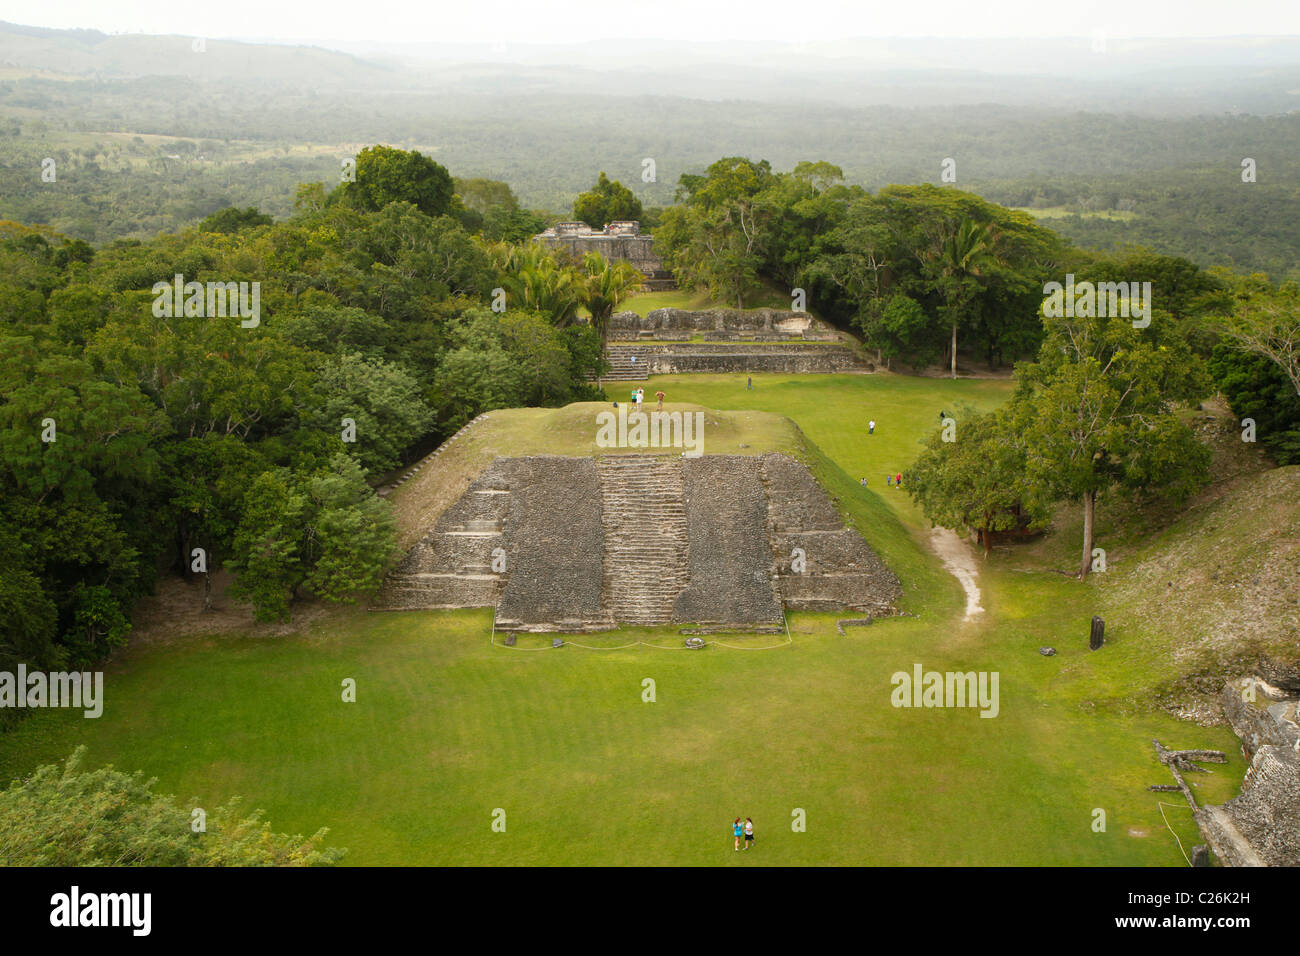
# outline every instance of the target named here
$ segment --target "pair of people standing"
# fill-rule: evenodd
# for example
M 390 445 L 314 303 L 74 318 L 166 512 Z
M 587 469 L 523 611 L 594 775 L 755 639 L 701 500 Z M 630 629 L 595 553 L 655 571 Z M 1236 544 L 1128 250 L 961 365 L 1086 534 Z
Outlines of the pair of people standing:
M 745 842 L 744 850 L 748 850 L 753 843 L 754 837 L 754 827 L 752 819 L 747 817 L 742 825 L 741 818 L 737 817 L 733 824 L 733 833 L 735 840 L 735 845 L 734 849 L 738 852 L 741 848 L 741 843 L 742 835 Z
M 637 410 L 639 410 L 644 399 L 644 389 L 638 388 L 632 392 L 632 399 Z M 665 393 L 661 390 L 656 393 L 657 403 L 657 410 L 662 411 L 665 398 Z

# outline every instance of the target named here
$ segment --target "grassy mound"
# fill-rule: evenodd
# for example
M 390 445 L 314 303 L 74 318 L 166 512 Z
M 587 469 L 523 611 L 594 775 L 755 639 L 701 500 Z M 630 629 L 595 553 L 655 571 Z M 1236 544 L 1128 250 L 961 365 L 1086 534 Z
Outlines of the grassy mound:
M 681 454 L 677 449 L 600 448 L 596 443 L 599 413 L 616 412 L 611 403 L 585 402 L 554 409 L 530 408 L 493 410 L 389 496 L 399 527 L 399 550 L 404 553 L 424 534 L 490 462 L 498 457 L 553 455 L 576 457 L 632 453 Z M 760 411 L 719 411 L 691 403 L 665 402 L 665 412 L 704 413 L 703 454 L 754 455 L 775 452 L 798 456 L 805 443 L 796 426 L 784 417 Z M 647 389 L 648 408 L 652 408 L 654 389 Z

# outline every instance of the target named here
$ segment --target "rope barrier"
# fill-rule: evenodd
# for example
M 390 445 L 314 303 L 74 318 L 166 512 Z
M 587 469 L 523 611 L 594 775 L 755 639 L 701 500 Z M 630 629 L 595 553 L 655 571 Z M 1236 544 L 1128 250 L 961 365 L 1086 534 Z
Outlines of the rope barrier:
M 562 646 L 573 646 L 588 650 L 600 651 L 619 650 L 640 646 L 664 650 L 692 650 L 699 649 L 683 646 L 666 646 L 639 640 L 620 645 L 604 647 L 584 644 L 574 641 L 564 640 Z M 783 619 L 788 641 L 775 644 L 756 647 L 730 644 L 716 640 L 705 641 L 705 646 L 714 645 L 736 650 L 766 650 L 794 645 L 788 626 L 788 617 L 783 612 Z M 494 615 L 490 642 L 492 646 L 507 647 L 512 650 L 529 651 L 542 651 L 556 649 L 552 647 L 522 647 L 495 644 L 495 615 Z
M 1174 838 L 1180 851 L 1190 868 L 1192 864 L 1185 851 L 1177 834 L 1170 825 L 1163 809 L 1166 806 L 1183 806 L 1184 809 L 1191 809 L 1185 805 L 1171 804 L 1167 804 L 1162 801 L 1157 801 L 1160 808 L 1161 815 L 1166 827 Z

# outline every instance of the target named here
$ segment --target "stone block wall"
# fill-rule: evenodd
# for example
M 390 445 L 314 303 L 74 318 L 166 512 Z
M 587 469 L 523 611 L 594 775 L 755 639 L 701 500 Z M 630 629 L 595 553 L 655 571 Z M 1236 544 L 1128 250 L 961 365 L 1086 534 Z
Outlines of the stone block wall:
M 510 574 L 497 613 L 497 627 L 530 630 L 586 630 L 612 623 L 602 609 L 602 560 L 604 541 L 597 470 L 594 459 L 541 456 L 511 460 L 512 484 L 511 504 L 505 534 Z
M 847 526 L 811 474 L 799 462 L 782 455 L 672 457 L 681 481 L 660 481 L 655 456 L 615 455 L 600 459 L 543 456 L 496 460 L 439 519 L 390 576 L 375 606 L 388 609 L 496 606 L 496 629 L 578 632 L 644 622 L 768 628 L 781 625 L 783 608 L 862 611 L 887 615 L 902 592 L 897 580 L 857 532 Z M 491 571 L 492 550 L 503 548 L 507 570 L 499 575 Z M 808 566 L 801 572 L 791 567 L 790 556 L 795 546 L 804 550 Z M 618 621 L 617 608 L 638 608 L 639 620 Z M 662 603 L 662 616 L 639 606 L 647 601 Z M 631 470 L 612 466 L 637 461 Z M 610 539 L 608 528 L 624 530 Z
M 781 341 L 794 338 L 812 341 L 834 341 L 840 337 L 834 328 L 807 313 L 769 309 L 745 311 L 730 309 L 692 310 L 661 308 L 650 312 L 643 317 L 632 311 L 616 312 L 608 321 L 609 339 L 616 341 L 652 339 L 677 339 L 701 336 L 718 341 L 766 340 Z
M 635 355 L 649 374 L 723 373 L 746 374 L 769 372 L 792 374 L 820 374 L 873 371 L 874 366 L 855 348 L 844 345 L 809 345 L 791 344 L 746 346 L 742 344 L 731 345 L 707 343 L 673 344 L 642 343 L 637 345 L 625 344 L 610 345 L 610 357 Z
M 1219 807 L 1202 807 L 1196 813 L 1196 819 L 1210 847 L 1224 864 L 1230 866 L 1300 866 L 1300 754 L 1290 748 L 1266 744 L 1256 752 L 1243 782 L 1241 794 Z
M 762 482 L 759 458 L 740 456 L 707 456 L 683 459 L 683 481 L 689 539 L 689 585 L 676 598 L 673 618 L 681 622 L 730 625 L 780 623 L 783 619 L 781 603 L 773 585 L 775 577 L 767 535 L 767 498 Z
M 787 609 L 830 611 L 849 608 L 879 615 L 889 613 L 902 594 L 900 582 L 858 533 L 845 525 L 829 496 L 802 464 L 784 455 L 767 455 L 762 457 L 762 475 L 769 503 L 769 538 L 772 546 L 781 597 Z

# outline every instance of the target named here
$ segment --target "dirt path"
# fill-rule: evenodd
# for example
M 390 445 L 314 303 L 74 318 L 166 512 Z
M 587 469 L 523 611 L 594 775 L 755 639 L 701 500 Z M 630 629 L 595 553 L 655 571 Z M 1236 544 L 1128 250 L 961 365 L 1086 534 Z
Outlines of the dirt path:
M 980 602 L 981 595 L 976 580 L 978 574 L 975 555 L 967 543 L 951 530 L 946 528 L 936 527 L 930 530 L 929 541 L 930 547 L 941 560 L 946 570 L 959 579 L 967 598 L 964 621 L 969 621 L 985 611 Z

